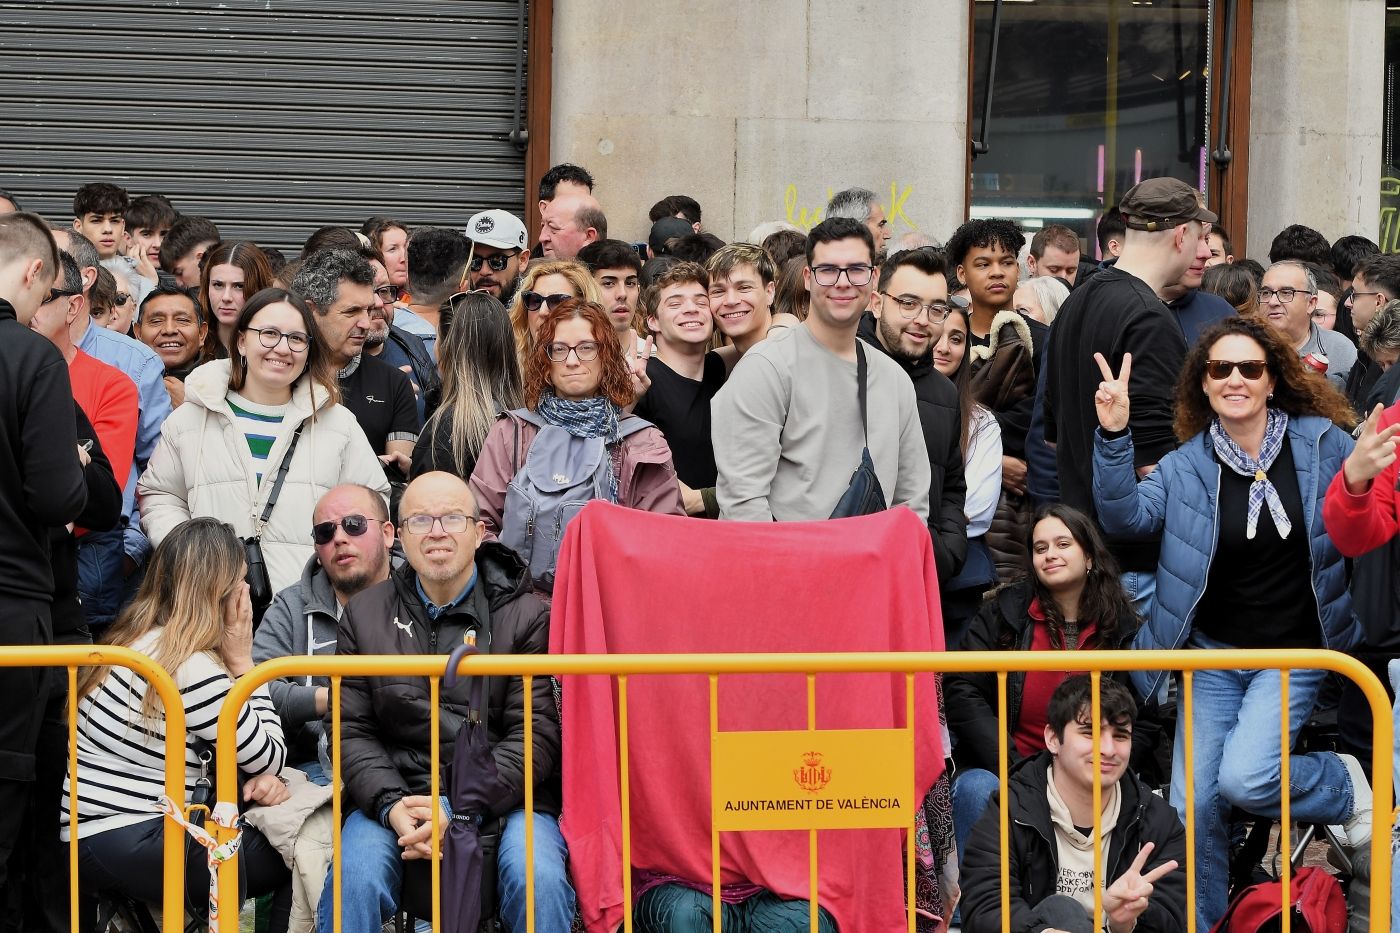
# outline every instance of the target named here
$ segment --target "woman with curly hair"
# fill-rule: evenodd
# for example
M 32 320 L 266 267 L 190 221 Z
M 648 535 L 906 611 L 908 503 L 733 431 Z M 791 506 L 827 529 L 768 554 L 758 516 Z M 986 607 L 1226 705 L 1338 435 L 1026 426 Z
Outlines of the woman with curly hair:
M 538 588 L 551 593 L 560 540 L 580 500 L 600 498 L 627 507 L 678 515 L 685 514 L 671 454 L 662 433 L 648 422 L 622 411 L 634 398 L 632 376 L 605 309 L 597 302 L 569 298 L 550 308 L 542 317 L 524 366 L 524 407 L 509 412 L 494 424 L 481 450 L 469 483 L 487 530 L 524 557 Z
M 546 260 L 531 262 L 526 268 L 509 310 L 511 323 L 515 334 L 517 350 L 522 369 L 527 366 L 542 321 L 550 311 L 568 298 L 580 299 L 597 304 L 602 304 L 602 296 L 590 272 L 582 263 L 571 260 Z
M 1163 534 L 1156 596 L 1133 647 L 1149 649 L 1325 648 L 1347 652 L 1360 640 L 1342 558 L 1323 523 L 1324 494 L 1354 447 L 1347 429 L 1355 422 L 1346 399 L 1322 377 L 1309 371 L 1269 324 L 1256 318 L 1236 317 L 1219 322 L 1204 334 L 1186 359 L 1177 389 L 1174 430 L 1183 445 L 1162 458 L 1156 469 L 1139 482 L 1134 472 L 1127 386 L 1133 361 L 1126 353 L 1118 375 L 1096 354 L 1103 379 L 1094 395 L 1099 421 L 1094 454 L 1094 498 L 1102 526 L 1107 534 Z M 1185 716 L 1178 723 L 1171 789 L 1173 806 L 1196 826 L 1196 903 L 1200 929 L 1209 929 L 1225 911 L 1229 868 L 1228 816 L 1232 805 L 1263 816 L 1279 815 L 1281 687 L 1277 670 L 1198 670 L 1194 675 L 1194 774 L 1184 774 Z M 1348 847 L 1364 846 L 1371 836 L 1371 789 L 1359 762 L 1350 755 L 1317 752 L 1291 757 L 1291 812 L 1294 820 L 1342 826 Z M 1325 671 L 1295 669 L 1289 677 L 1290 742 L 1311 714 Z M 1156 697 L 1163 674 L 1142 671 L 1133 678 L 1144 699 Z M 1194 785 L 1194 814 L 1185 813 L 1185 786 Z

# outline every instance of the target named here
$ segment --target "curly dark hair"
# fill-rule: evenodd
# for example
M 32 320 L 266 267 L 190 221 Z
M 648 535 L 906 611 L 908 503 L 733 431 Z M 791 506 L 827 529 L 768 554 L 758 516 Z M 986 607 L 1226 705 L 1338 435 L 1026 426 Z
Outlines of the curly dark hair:
M 550 309 L 541 321 L 536 339 L 525 360 L 524 375 L 524 402 L 528 409 L 535 410 L 545 390 L 553 387 L 550 380 L 552 363 L 548 356 L 548 348 L 559 325 L 568 320 L 576 318 L 589 322 L 593 338 L 599 345 L 600 382 L 596 394 L 605 397 L 620 408 L 633 404 L 634 392 L 630 371 L 613 327 L 602 305 L 583 299 L 569 299 Z
M 1026 241 L 1021 229 L 1014 221 L 999 219 L 975 219 L 967 222 L 958 227 L 949 239 L 944 249 L 950 269 L 954 269 L 963 263 L 968 253 L 973 249 L 999 245 L 1008 253 L 1018 255 Z
M 1094 523 L 1084 512 L 1067 505 L 1054 503 L 1042 506 L 1036 511 L 1026 533 L 1027 555 L 1033 555 L 1035 528 L 1044 520 L 1053 518 L 1061 521 L 1084 552 L 1090 569 L 1079 601 L 1079 627 L 1091 621 L 1095 626 L 1097 646 L 1115 650 L 1130 632 L 1121 631 L 1121 620 L 1137 617 L 1132 605 L 1122 587 L 1119 565 L 1108 549 Z M 1027 557 L 1026 578 L 1046 617 L 1052 649 L 1065 648 L 1064 626 L 1065 620 L 1052 594 L 1034 571 L 1033 558 Z
M 1184 442 L 1207 429 L 1215 415 L 1202 388 L 1207 360 L 1214 344 L 1226 336 L 1237 335 L 1251 338 L 1264 350 L 1269 374 L 1276 380 L 1269 405 L 1292 416 L 1315 415 L 1323 417 L 1348 430 L 1356 424 L 1356 418 L 1345 396 L 1322 375 L 1307 368 L 1293 348 L 1287 346 L 1272 326 L 1254 317 L 1238 316 L 1226 318 L 1205 331 L 1187 356 L 1177 386 L 1174 423 L 1174 430 L 1179 441 Z

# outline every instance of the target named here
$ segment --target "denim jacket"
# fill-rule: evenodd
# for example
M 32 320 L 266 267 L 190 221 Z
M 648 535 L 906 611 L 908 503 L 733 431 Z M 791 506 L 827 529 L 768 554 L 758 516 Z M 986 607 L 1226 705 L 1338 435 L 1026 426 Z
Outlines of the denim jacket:
M 1187 642 L 1197 604 L 1204 592 L 1218 537 L 1217 508 L 1221 468 L 1213 454 L 1206 431 L 1164 456 L 1154 471 L 1139 482 L 1134 471 L 1132 436 L 1106 438 L 1096 429 L 1094 464 L 1094 501 L 1105 532 L 1114 535 L 1162 533 L 1162 551 L 1156 574 L 1156 593 L 1133 647 L 1143 649 L 1177 649 Z M 1361 629 L 1352 608 L 1344 562 L 1323 526 L 1322 508 L 1326 490 L 1354 445 L 1351 436 L 1320 416 L 1290 417 L 1287 430 L 1298 480 L 1310 548 L 1312 584 L 1319 609 L 1324 647 L 1345 652 L 1360 641 Z M 1135 672 L 1133 682 L 1145 698 L 1155 695 L 1162 672 Z

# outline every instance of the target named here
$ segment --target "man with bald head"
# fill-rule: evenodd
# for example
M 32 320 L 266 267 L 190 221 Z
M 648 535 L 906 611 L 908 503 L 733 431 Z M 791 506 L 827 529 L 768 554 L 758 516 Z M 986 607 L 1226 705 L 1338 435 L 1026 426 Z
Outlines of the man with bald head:
M 344 607 L 356 594 L 389 578 L 395 534 L 383 496 L 365 486 L 344 483 L 329 490 L 314 507 L 310 532 L 316 551 L 307 562 L 300 581 L 277 594 L 255 632 L 252 654 L 256 664 L 276 657 L 336 654 L 338 622 Z M 328 783 L 328 764 L 322 741 L 325 731 L 322 719 L 328 711 L 329 678 L 293 677 L 273 681 L 268 685 L 288 743 L 288 761 L 319 783 Z
M 484 542 L 479 508 L 465 481 L 451 474 L 432 471 L 411 482 L 401 499 L 399 534 L 408 563 L 347 601 L 340 618 L 338 655 L 449 654 L 458 644 L 471 643 L 487 654 L 536 654 L 548 651 L 548 606 L 533 590 L 525 563 L 500 542 Z M 377 933 L 399 907 L 405 871 L 424 871 L 432 853 L 429 680 L 425 677 L 345 677 L 341 693 L 341 779 L 355 808 L 343 828 L 342 851 L 357 854 L 342 864 L 342 929 L 348 933 Z M 489 808 L 463 817 L 478 819 L 483 834 L 499 833 L 497 865 L 500 914 L 507 930 L 525 930 L 524 687 L 521 677 L 491 677 L 486 684 L 484 716 L 497 773 L 488 789 Z M 567 852 L 557 821 L 560 804 L 560 732 L 548 677 L 534 679 L 532 694 L 534 782 L 535 929 L 568 930 L 574 913 L 574 894 L 565 872 Z M 451 763 L 456 735 L 468 714 L 473 677 L 440 692 L 441 766 Z M 334 889 L 329 872 L 318 911 L 318 931 L 332 930 Z M 444 796 L 439 831 L 451 821 Z M 431 905 L 413 904 L 414 913 L 423 917 Z
M 538 242 L 544 257 L 552 259 L 575 259 L 584 246 L 607 238 L 607 221 L 598 201 L 589 194 L 561 194 L 545 205 Z

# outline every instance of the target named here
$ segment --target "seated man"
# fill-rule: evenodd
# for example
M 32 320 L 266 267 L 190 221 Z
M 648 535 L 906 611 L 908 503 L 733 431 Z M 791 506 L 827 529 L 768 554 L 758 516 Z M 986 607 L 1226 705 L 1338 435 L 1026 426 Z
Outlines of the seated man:
M 306 565 L 300 582 L 280 591 L 266 611 L 256 631 L 251 652 L 255 663 L 286 656 L 330 655 L 336 652 L 338 621 L 348 600 L 362 591 L 389 578 L 395 534 L 382 496 L 367 487 L 346 483 L 329 490 L 315 506 L 311 531 L 316 553 Z M 295 677 L 270 681 L 269 689 L 288 744 L 288 762 L 308 775 L 316 784 L 328 784 L 329 761 L 322 749 L 325 728 L 322 719 L 328 711 L 329 678 Z
M 491 655 L 547 652 L 549 606 L 533 592 L 525 565 L 515 553 L 497 542 L 483 543 L 478 507 L 465 481 L 449 474 L 434 471 L 410 483 L 401 501 L 402 537 L 408 566 L 350 600 L 341 615 L 338 655 L 446 654 L 471 638 Z M 343 683 L 341 778 L 354 809 L 343 828 L 342 851 L 356 854 L 342 865 L 342 929 L 348 933 L 377 933 L 399 906 L 406 864 L 432 856 L 429 683 L 427 677 L 346 677 Z M 500 832 L 497 863 L 501 918 L 508 931 L 526 930 L 523 775 L 524 695 L 521 677 L 499 677 L 489 682 L 486 717 L 497 773 L 489 811 L 480 815 L 482 833 Z M 574 893 L 565 873 L 566 850 L 557 819 L 560 802 L 560 730 L 549 677 L 533 681 L 535 930 L 567 931 L 574 915 Z M 443 688 L 440 699 L 441 791 L 444 795 L 457 732 L 468 712 L 471 678 L 463 678 L 451 689 Z M 334 928 L 333 867 L 324 887 L 316 922 L 321 933 Z M 438 828 L 445 831 L 451 817 L 445 795 Z
M 1065 679 L 1051 697 L 1045 730 L 1047 751 L 1023 760 L 1012 769 L 1009 782 L 1011 930 L 1057 930 L 1066 933 L 1093 933 L 1094 888 L 1093 839 L 1093 752 L 1090 675 L 1078 674 Z M 1127 770 L 1136 706 L 1126 687 L 1105 678 L 1101 683 L 1100 784 L 1104 863 L 1103 915 L 1110 933 L 1175 933 L 1186 928 L 1185 872 L 1176 870 L 1185 862 L 1185 832 L 1173 808 L 1146 788 Z M 1001 930 L 1000 816 L 995 797 L 972 832 L 962 866 L 963 894 L 961 910 L 964 933 L 993 933 Z

